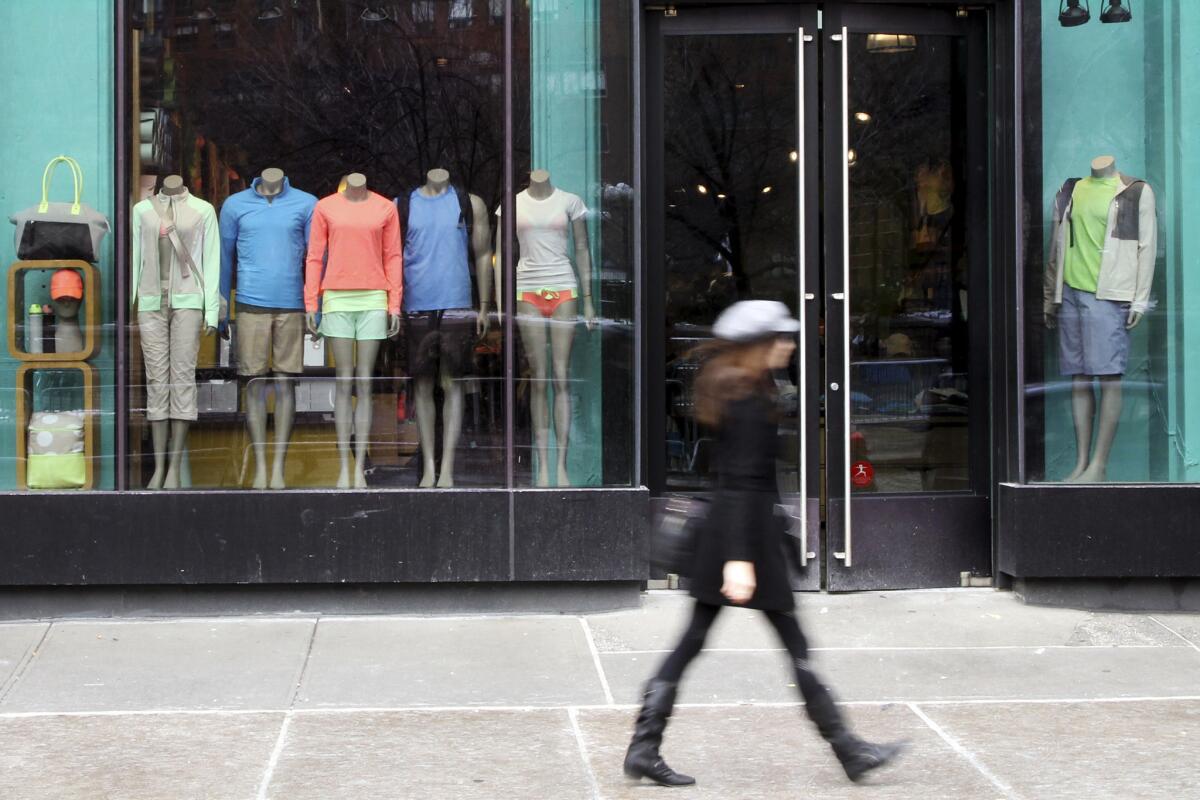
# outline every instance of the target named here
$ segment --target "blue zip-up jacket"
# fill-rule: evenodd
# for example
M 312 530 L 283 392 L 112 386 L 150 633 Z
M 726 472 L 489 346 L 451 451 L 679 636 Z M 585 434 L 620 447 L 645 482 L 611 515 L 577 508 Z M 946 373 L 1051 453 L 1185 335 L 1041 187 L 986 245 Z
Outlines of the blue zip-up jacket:
M 236 268 L 238 303 L 260 307 L 303 311 L 304 270 L 310 224 L 317 197 L 292 187 L 286 177 L 280 194 L 268 199 L 255 191 L 262 179 L 256 178 L 250 188 L 232 195 L 224 202 L 220 212 L 221 256 L 220 294 L 228 302 Z

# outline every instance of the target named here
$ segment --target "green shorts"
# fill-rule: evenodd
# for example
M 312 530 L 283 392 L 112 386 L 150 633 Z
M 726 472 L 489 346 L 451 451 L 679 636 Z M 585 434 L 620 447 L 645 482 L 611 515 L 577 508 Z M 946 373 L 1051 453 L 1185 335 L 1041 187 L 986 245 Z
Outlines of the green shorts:
M 375 309 L 362 311 L 328 312 L 322 314 L 319 330 L 322 336 L 330 338 L 342 338 L 356 340 L 382 340 L 387 338 L 389 321 L 388 311 Z

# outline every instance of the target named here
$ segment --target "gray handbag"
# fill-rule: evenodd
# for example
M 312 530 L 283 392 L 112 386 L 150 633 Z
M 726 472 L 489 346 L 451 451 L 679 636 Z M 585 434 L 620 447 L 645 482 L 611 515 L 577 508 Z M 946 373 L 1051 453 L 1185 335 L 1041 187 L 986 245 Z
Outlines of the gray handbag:
M 43 173 L 41 203 L 10 216 L 10 221 L 16 225 L 15 247 L 19 260 L 79 260 L 93 263 L 99 260 L 101 245 L 105 235 L 111 230 L 106 216 L 80 201 L 83 190 L 83 174 L 78 162 L 70 156 L 61 155 L 51 159 Z M 67 164 L 72 172 L 74 187 L 74 202 L 49 202 L 49 190 L 54 171 L 59 164 Z

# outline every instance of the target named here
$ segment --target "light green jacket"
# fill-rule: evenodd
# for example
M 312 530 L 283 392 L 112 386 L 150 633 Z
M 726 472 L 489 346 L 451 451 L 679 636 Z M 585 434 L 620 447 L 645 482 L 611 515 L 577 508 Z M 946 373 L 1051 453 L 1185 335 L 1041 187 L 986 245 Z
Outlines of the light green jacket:
M 135 204 L 132 214 L 131 283 L 131 306 L 140 311 L 160 311 L 163 289 L 160 276 L 159 249 L 160 224 L 167 204 L 171 204 L 175 226 L 180 240 L 201 273 L 202 280 L 191 270 L 185 275 L 179 258 L 173 249 L 167 290 L 172 308 L 202 310 L 206 327 L 217 327 L 219 314 L 220 242 L 217 214 L 211 204 L 193 196 L 186 190 L 175 196 L 159 194 Z

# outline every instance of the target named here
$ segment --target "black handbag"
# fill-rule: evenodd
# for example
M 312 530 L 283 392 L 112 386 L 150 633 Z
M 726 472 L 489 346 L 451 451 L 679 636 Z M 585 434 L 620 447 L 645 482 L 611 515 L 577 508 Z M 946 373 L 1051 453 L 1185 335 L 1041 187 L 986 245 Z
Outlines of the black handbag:
M 705 498 L 677 496 L 668 498 L 657 514 L 652 532 L 650 562 L 670 573 L 687 576 L 692 570 L 700 529 L 707 520 L 710 503 Z

